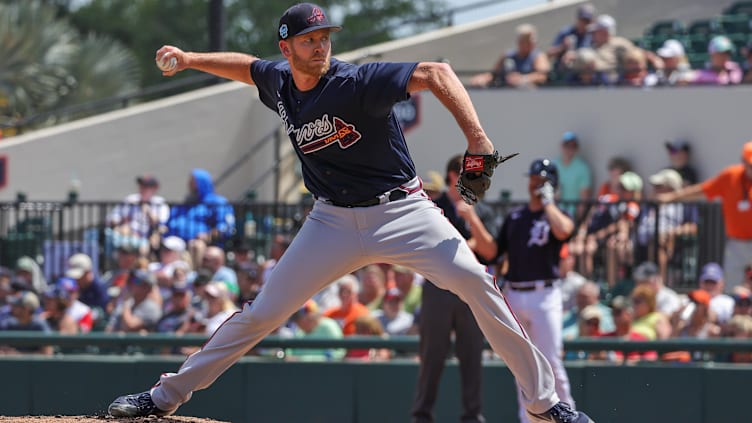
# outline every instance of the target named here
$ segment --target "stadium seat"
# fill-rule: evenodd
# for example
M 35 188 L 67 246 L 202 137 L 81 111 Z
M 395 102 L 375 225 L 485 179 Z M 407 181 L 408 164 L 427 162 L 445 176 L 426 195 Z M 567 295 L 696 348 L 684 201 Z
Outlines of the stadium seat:
M 752 32 L 752 16 L 745 14 L 725 14 L 718 17 L 718 21 L 723 31 L 729 34 L 736 33 L 744 33 L 744 34 Z
M 710 18 L 708 19 L 699 19 L 691 22 L 688 27 L 687 34 L 691 36 L 694 35 L 714 35 L 723 33 L 723 28 L 718 18 Z
M 692 69 L 700 69 L 704 68 L 709 59 L 709 54 L 706 52 L 695 52 L 687 54 L 687 58 Z
M 741 1 L 732 4 L 724 10 L 724 14 L 732 15 L 737 14 L 746 14 L 752 17 L 752 1 Z
M 671 20 L 663 20 L 655 22 L 646 32 L 646 34 L 655 37 L 661 37 L 665 39 L 683 37 L 686 33 L 686 28 L 684 23 L 679 20 L 673 19 Z
M 710 19 L 703 19 L 692 21 L 688 27 L 687 36 L 687 45 L 689 53 L 703 53 L 707 52 L 708 43 L 713 36 L 725 33 L 724 32 L 719 20 L 715 17 Z

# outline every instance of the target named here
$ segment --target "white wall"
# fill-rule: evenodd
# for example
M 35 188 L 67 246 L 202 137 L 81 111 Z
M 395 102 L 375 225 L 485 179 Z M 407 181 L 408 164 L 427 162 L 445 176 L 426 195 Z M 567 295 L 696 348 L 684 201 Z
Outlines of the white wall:
M 240 156 L 248 151 L 252 143 L 279 127 L 279 120 L 258 101 L 255 88 L 236 83 L 228 83 L 142 105 L 7 139 L 0 144 L 0 155 L 6 155 L 8 162 L 8 185 L 0 193 L 0 200 L 13 200 L 18 191 L 24 191 L 30 200 L 61 200 L 65 198 L 73 175 L 81 181 L 80 200 L 118 200 L 136 189 L 135 176 L 144 172 L 154 173 L 161 182 L 160 193 L 170 200 L 181 201 L 187 192 L 188 175 L 193 167 L 203 167 L 216 177 Z M 249 184 L 269 168 L 274 153 L 270 142 L 261 152 L 218 188 L 219 192 L 233 199 L 242 194 Z M 272 196 L 271 184 L 266 184 L 263 195 Z
M 523 175 L 533 159 L 545 157 L 553 158 L 559 154 L 561 134 L 569 129 L 580 134 L 583 155 L 592 166 L 597 184 L 606 180 L 606 164 L 613 155 L 621 155 L 631 160 L 637 172 L 644 178 L 668 164 L 668 156 L 663 144 L 667 138 L 686 137 L 693 146 L 693 162 L 702 178 L 711 176 L 727 165 L 739 161 L 742 144 L 752 139 L 752 123 L 748 117 L 752 98 L 752 86 L 742 86 L 733 88 L 693 87 L 653 90 L 631 89 L 551 89 L 532 91 L 500 90 L 474 90 L 471 94 L 486 131 L 502 153 L 520 152 L 520 156 L 502 165 L 495 175 L 489 198 L 498 199 L 501 190 L 511 190 L 515 199 L 527 198 Z M 420 175 L 432 168 L 443 173 L 449 156 L 465 151 L 466 143 L 455 122 L 441 104 L 430 95 L 422 94 L 422 107 L 420 125 L 408 134 L 408 142 Z
M 81 200 L 118 200 L 135 189 L 134 177 L 143 172 L 154 172 L 162 182 L 161 193 L 171 201 L 179 201 L 185 196 L 187 176 L 193 167 L 204 167 L 217 177 L 249 150 L 252 144 L 280 126 L 278 118 L 258 101 L 255 88 L 236 83 L 228 83 L 4 140 L 0 145 L 0 155 L 8 158 L 8 185 L 0 191 L 0 201 L 14 200 L 17 191 L 25 192 L 31 200 L 64 200 L 73 174 L 82 181 Z M 696 88 L 660 91 L 622 90 L 565 90 L 549 89 L 530 92 L 483 90 L 471 92 L 487 130 L 502 152 L 520 151 L 523 155 L 500 168 L 492 190 L 512 189 L 519 198 L 519 176 L 534 157 L 555 155 L 558 151 L 558 138 L 565 129 L 582 133 L 585 155 L 594 166 L 598 182 L 604 178 L 605 164 L 612 155 L 623 154 L 633 159 L 639 172 L 646 175 L 664 165 L 666 157 L 661 145 L 665 137 L 686 136 L 694 142 L 696 163 L 703 177 L 738 159 L 738 148 L 752 136 L 747 116 L 752 92 L 747 86 L 728 89 Z M 492 65 L 500 53 L 512 45 L 515 25 L 526 21 L 538 25 L 541 43 L 547 45 L 561 26 L 571 23 L 580 0 L 559 0 L 478 23 L 462 25 L 345 54 L 341 58 L 352 59 L 373 53 L 385 60 L 431 60 L 448 57 L 456 70 L 486 69 Z M 592 0 L 599 12 L 611 13 L 618 19 L 620 32 L 631 37 L 638 35 L 653 21 L 672 17 L 686 20 L 718 14 L 731 0 Z M 421 175 L 428 169 L 443 170 L 447 157 L 464 149 L 464 142 L 454 122 L 430 95 L 424 95 L 422 125 L 407 136 Z M 250 184 L 270 169 L 274 155 L 271 142 L 229 178 L 217 190 L 232 200 L 241 197 Z M 298 193 L 294 180 L 297 161 L 292 159 L 289 144 L 285 143 L 283 170 L 287 176 L 281 191 L 290 202 Z M 259 200 L 270 201 L 273 196 L 273 178 L 267 178 L 259 191 Z

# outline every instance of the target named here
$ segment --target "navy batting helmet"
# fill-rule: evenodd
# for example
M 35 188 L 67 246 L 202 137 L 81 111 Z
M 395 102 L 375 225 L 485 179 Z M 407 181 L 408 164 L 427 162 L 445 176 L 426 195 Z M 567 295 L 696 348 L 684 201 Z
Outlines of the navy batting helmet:
M 528 173 L 529 176 L 536 175 L 541 176 L 547 179 L 556 188 L 558 184 L 558 171 L 556 166 L 551 160 L 547 159 L 537 159 L 531 163 L 529 172 Z

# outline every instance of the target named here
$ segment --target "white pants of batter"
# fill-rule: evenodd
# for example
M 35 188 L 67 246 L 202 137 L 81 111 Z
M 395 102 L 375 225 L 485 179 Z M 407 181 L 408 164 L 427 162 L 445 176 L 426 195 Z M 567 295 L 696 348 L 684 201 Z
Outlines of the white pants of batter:
M 190 399 L 193 391 L 207 388 L 225 371 L 268 334 L 283 323 L 307 300 L 327 285 L 345 274 L 372 263 L 383 262 L 402 265 L 422 274 L 436 285 L 453 292 L 469 305 L 480 327 L 493 349 L 506 363 L 521 387 L 523 405 L 534 413 L 544 413 L 559 401 L 554 386 L 554 374 L 546 358 L 524 335 L 505 299 L 497 289 L 494 279 L 476 259 L 464 239 L 420 189 L 403 200 L 366 208 L 346 208 L 334 206 L 318 201 L 255 300 L 225 321 L 200 350 L 187 358 L 177 373 L 164 374 L 152 390 L 152 398 L 157 407 L 165 411 L 172 411 Z
M 563 345 L 562 327 L 563 323 L 562 294 L 559 281 L 553 287 L 545 288 L 539 281 L 538 289 L 530 291 L 518 291 L 505 287 L 505 295 L 531 340 L 546 357 L 553 369 L 556 378 L 555 387 L 556 392 L 561 400 L 575 407 L 574 401 L 571 395 L 568 376 L 562 361 Z M 519 419 L 521 423 L 526 423 L 530 421 L 525 411 L 526 401 L 522 386 L 518 384 Z

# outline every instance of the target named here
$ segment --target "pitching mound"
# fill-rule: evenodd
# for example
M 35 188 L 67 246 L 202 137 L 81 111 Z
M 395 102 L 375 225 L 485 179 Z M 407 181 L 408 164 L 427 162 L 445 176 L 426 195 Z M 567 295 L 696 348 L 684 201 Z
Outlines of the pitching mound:
M 204 418 L 172 416 L 168 417 L 125 418 L 117 418 L 109 416 L 59 416 L 16 416 L 12 417 L 0 416 L 0 423 L 98 423 L 228 423 L 216 420 Z

